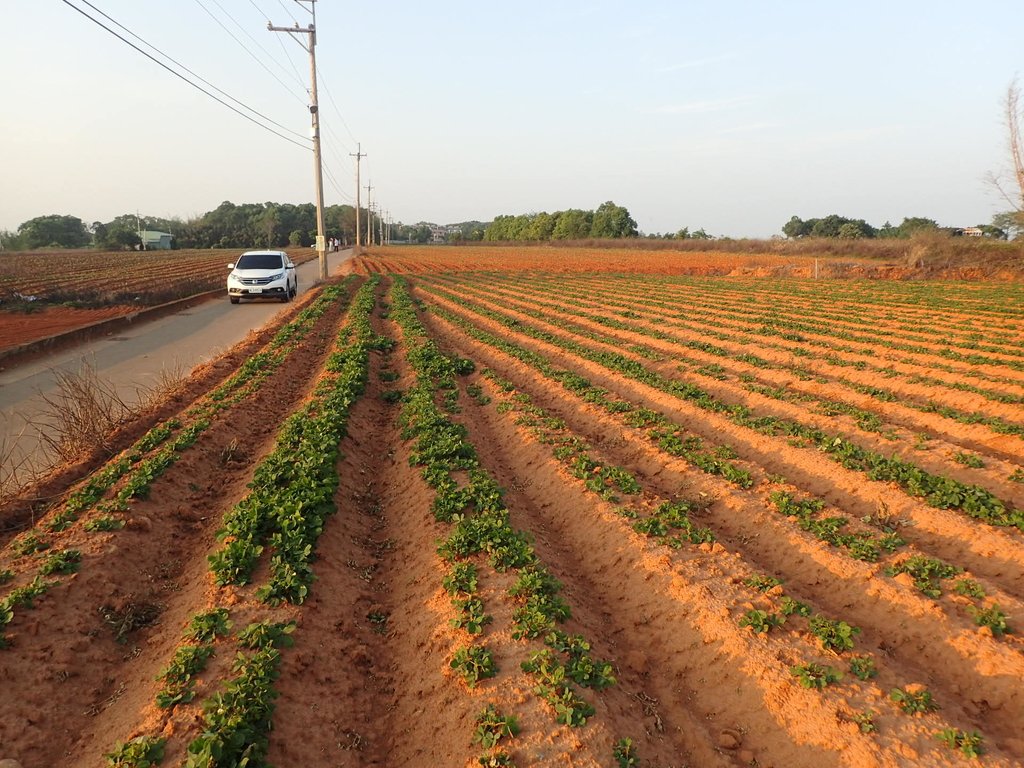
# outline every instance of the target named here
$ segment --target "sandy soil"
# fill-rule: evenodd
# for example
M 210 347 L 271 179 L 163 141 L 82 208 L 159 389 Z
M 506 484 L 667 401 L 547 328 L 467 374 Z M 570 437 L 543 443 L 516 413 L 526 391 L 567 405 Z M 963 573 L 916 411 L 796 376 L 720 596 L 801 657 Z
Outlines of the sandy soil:
M 978 607 L 998 603 L 1015 631 L 1024 613 L 1024 540 L 1018 530 L 989 526 L 838 465 L 815 449 L 750 430 L 522 331 L 529 326 L 600 349 L 615 349 L 666 377 L 687 377 L 723 401 L 744 404 L 756 413 L 812 420 L 864 445 L 915 454 L 908 442 L 921 429 L 936 433 L 921 465 L 978 483 L 1012 505 L 1021 503 L 1020 485 L 1005 478 L 1021 450 L 987 443 L 974 425 L 960 434 L 937 417 L 887 403 L 876 410 L 894 431 L 892 440 L 865 433 L 846 415 L 822 420 L 803 401 L 781 402 L 742 388 L 741 373 L 811 396 L 833 395 L 831 384 L 796 382 L 733 360 L 726 379 L 680 373 L 675 358 L 692 354 L 693 330 L 660 321 L 653 306 L 633 321 L 667 331 L 659 340 L 579 316 L 616 317 L 613 311 L 523 285 L 520 291 L 480 277 L 452 280 L 426 275 L 411 279 L 421 321 L 442 352 L 472 359 L 476 372 L 459 379 L 455 397 L 437 396 L 477 450 L 480 467 L 502 487 L 511 525 L 528 536 L 540 561 L 558 579 L 572 615 L 559 628 L 587 638 L 594 657 L 612 662 L 616 683 L 602 691 L 579 689 L 596 711 L 583 727 L 560 726 L 520 666 L 543 642 L 513 638 L 515 571 L 496 571 L 478 554 L 479 594 L 491 619 L 480 637 L 497 659 L 498 676 L 469 689 L 449 666 L 454 653 L 474 638 L 452 624 L 456 609 L 441 585 L 450 568 L 435 550 L 449 530 L 430 510 L 434 497 L 398 424 L 402 404 L 386 393 L 416 386 L 403 333 L 388 313 L 390 276 L 380 284 L 370 326 L 397 346 L 370 354 L 367 390 L 351 407 L 337 465 L 335 508 L 318 542 L 311 596 L 301 605 L 266 606 L 256 595 L 270 562 L 266 551 L 250 585 L 217 587 L 208 568 L 224 515 L 249 493 L 256 466 L 273 450 L 282 419 L 310 401 L 332 374 L 325 364 L 352 311 L 339 301 L 296 343 L 282 347 L 283 362 L 221 405 L 196 441 L 120 514 L 128 523 L 121 531 L 86 532 L 83 520 L 54 533 L 45 525 L 65 508 L 58 498 L 37 528 L 54 550 L 78 549 L 82 562 L 3 628 L 9 647 L 0 650 L 0 756 L 30 766 L 100 766 L 115 743 L 143 734 L 166 738 L 164 765 L 183 763 L 189 743 L 200 733 L 203 704 L 231 678 L 237 632 L 256 619 L 295 620 L 294 646 L 282 649 L 267 760 L 274 765 L 400 766 L 475 765 L 486 750 L 473 740 L 478 714 L 490 703 L 519 720 L 520 733 L 500 744 L 520 766 L 616 766 L 615 744 L 631 738 L 642 766 L 949 766 L 965 760 L 935 737 L 945 728 L 983 734 L 986 765 L 1013 766 L 1023 761 L 1024 647 L 1017 633 L 996 634 L 972 620 Z M 527 363 L 470 334 L 469 329 L 493 334 L 588 380 L 631 409 L 649 408 L 751 474 L 753 484 L 745 489 L 666 451 L 624 416 L 578 396 Z M 906 543 L 872 563 L 855 559 L 775 511 L 770 496 L 780 491 L 822 500 L 821 516 L 844 516 L 853 530 L 874 531 L 865 521 L 885 509 Z M 214 641 L 215 656 L 197 678 L 195 699 L 165 710 L 156 706 L 157 678 L 169 664 L 193 615 L 217 606 L 230 610 L 231 633 Z M 270 340 L 271 329 L 193 378 L 188 386 L 119 438 L 125 448 L 150 427 L 176 415 L 186 423 L 211 392 Z M 947 578 L 938 599 L 924 596 L 908 576 L 887 576 L 886 568 L 913 555 L 938 557 L 959 567 L 988 594 L 984 601 L 956 594 Z M 635 531 L 633 514 L 645 519 L 664 501 L 692 500 L 694 522 L 713 531 L 716 542 L 670 546 Z M 802 602 L 816 617 L 857 626 L 852 649 L 828 650 L 799 615 L 761 635 L 740 623 L 752 609 L 778 613 L 784 597 Z M 640 492 L 613 499 L 577 477 L 552 449 L 571 437 L 601 466 L 619 467 L 635 478 Z M 9 533 L 0 554 L 0 600 L 30 582 L 46 555 L 19 554 Z M 821 690 L 800 686 L 791 668 L 811 662 L 834 667 L 843 678 Z M 939 710 L 905 715 L 889 695 L 896 689 L 930 691 Z M 0 521 L 23 530 L 39 507 L 28 497 L 0 512 Z M 86 464 L 50 478 L 47 493 L 56 495 L 84 473 L 107 465 Z M 968 448 L 987 462 L 977 471 L 954 464 L 948 454 Z M 860 681 L 848 669 L 853 656 L 871 658 L 878 674 Z M 357 272 L 407 271 L 395 259 L 363 261 Z M 519 330 L 480 314 L 481 308 L 515 319 Z M 751 580 L 766 575 L 781 582 L 761 592 Z M 840 388 L 842 366 L 821 367 Z M 663 358 L 644 358 L 637 345 L 651 345 Z

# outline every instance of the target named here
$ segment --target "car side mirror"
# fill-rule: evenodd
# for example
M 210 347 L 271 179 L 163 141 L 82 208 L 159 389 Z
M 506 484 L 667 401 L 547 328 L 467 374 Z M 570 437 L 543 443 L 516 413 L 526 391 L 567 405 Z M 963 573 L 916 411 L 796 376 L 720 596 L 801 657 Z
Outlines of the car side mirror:
M 235 265 L 234 263 L 230 263 L 228 264 L 227 265 L 227 269 L 232 270 L 234 269 Z

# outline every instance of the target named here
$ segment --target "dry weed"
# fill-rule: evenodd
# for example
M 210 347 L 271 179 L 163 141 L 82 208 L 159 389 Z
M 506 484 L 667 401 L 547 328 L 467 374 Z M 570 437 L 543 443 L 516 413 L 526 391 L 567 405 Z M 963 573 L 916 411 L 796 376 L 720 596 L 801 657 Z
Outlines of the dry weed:
M 86 362 L 77 372 L 60 370 L 55 371 L 56 391 L 42 396 L 46 409 L 37 425 L 42 441 L 60 461 L 73 461 L 85 456 L 108 453 L 110 449 L 110 437 L 115 428 L 130 418 L 134 411 L 121 397 L 111 383 L 101 380 L 90 363 Z

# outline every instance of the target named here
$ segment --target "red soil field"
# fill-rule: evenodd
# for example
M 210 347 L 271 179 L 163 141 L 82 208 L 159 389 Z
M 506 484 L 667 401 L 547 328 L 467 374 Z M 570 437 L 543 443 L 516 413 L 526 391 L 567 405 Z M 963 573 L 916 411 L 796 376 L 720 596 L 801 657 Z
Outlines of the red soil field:
M 1024 307 L 1019 284 L 814 279 L 767 261 L 615 252 L 552 254 L 547 250 L 398 248 L 369 251 L 342 283 L 304 295 L 283 322 L 231 351 L 117 437 L 122 453 L 65 470 L 0 509 L 0 755 L 25 765 L 141 765 L 104 756 L 130 740 L 166 765 L 251 765 L 430 766 L 927 766 L 1022 764 L 1024 755 Z M 252 641 L 256 622 L 294 623 L 286 642 Z M 235 738 L 250 751 L 212 759 L 203 750 Z M 216 714 L 225 710 L 248 730 L 231 730 Z

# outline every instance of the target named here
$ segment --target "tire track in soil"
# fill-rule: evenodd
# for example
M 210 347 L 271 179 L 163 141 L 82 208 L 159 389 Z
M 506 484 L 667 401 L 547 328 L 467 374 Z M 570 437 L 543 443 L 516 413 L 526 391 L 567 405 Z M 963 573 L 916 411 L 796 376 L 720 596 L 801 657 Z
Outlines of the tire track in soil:
M 784 476 L 794 485 L 857 518 L 874 514 L 882 502 L 893 514 L 914 522 L 906 534 L 925 549 L 991 580 L 1017 599 L 1024 599 L 1024 559 L 1020 555 L 1021 541 L 1016 534 L 972 520 L 962 513 L 933 508 L 905 493 L 895 485 L 871 480 L 861 473 L 848 470 L 816 451 L 791 446 L 781 437 L 769 437 L 733 423 L 724 417 L 704 411 L 682 400 L 625 377 L 546 342 L 524 336 L 515 336 L 514 342 L 545 357 L 555 365 L 584 375 L 592 382 L 635 404 L 658 411 L 690 433 L 695 434 L 715 445 L 728 444 L 753 467 L 760 467 L 765 476 Z M 504 326 L 439 296 L 427 293 L 430 300 L 498 336 L 512 337 L 512 332 Z M 520 315 L 524 322 L 561 335 L 568 335 L 531 317 Z M 516 316 L 507 308 L 480 302 L 482 306 Z
M 961 720 L 974 720 L 990 739 L 1004 740 L 1024 753 L 1016 730 L 1022 713 L 1017 674 L 1024 674 L 1018 642 L 1016 649 L 979 635 L 972 622 L 961 615 L 949 616 L 903 583 L 881 579 L 881 568 L 839 556 L 819 542 L 781 522 L 781 518 L 716 478 L 696 477 L 684 462 L 661 455 L 651 444 L 632 438 L 601 442 L 607 433 L 609 418 L 587 405 L 565 405 L 570 396 L 550 393 L 551 385 L 505 355 L 463 338 L 454 342 L 451 328 L 444 329 L 445 340 L 464 355 L 483 361 L 521 386 L 524 379 L 532 382 L 524 387 L 536 403 L 565 419 L 577 433 L 583 435 L 613 462 L 641 476 L 652 475 L 646 480 L 662 498 L 670 498 L 682 486 L 718 499 L 700 523 L 709 524 L 725 545 L 755 566 L 755 572 L 785 577 L 787 593 L 865 630 L 858 644 L 859 650 L 871 649 L 887 660 L 893 685 L 909 680 L 928 680 L 942 700 L 954 701 L 970 691 Z M 590 411 L 587 427 L 579 429 L 580 411 Z M 946 642 L 936 645 L 933 638 L 946 635 Z M 905 619 L 893 623 L 894 610 Z M 980 647 L 985 647 L 985 659 L 979 659 Z
M 94 756 L 110 750 L 115 739 L 132 731 L 141 713 L 153 707 L 154 679 L 172 655 L 188 617 L 208 604 L 209 582 L 206 555 L 214 545 L 224 511 L 244 495 L 256 463 L 273 448 L 275 427 L 266 414 L 291 413 L 304 396 L 333 343 L 341 312 L 329 310 L 283 364 L 251 396 L 217 415 L 195 444 L 153 484 L 148 498 L 133 501 L 125 530 L 104 534 L 85 534 L 80 524 L 53 539 L 83 552 L 81 569 L 50 590 L 33 609 L 22 613 L 9 627 L 14 643 L 0 654 L 0 687 L 18 692 L 18 696 L 0 696 L 0 741 L 5 757 L 12 756 L 28 765 L 59 765 L 78 755 L 86 765 L 96 765 Z M 156 608 L 157 617 L 118 643 L 99 612 L 102 605 L 123 612 Z

